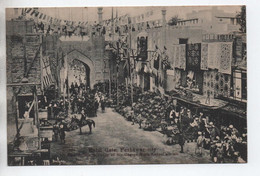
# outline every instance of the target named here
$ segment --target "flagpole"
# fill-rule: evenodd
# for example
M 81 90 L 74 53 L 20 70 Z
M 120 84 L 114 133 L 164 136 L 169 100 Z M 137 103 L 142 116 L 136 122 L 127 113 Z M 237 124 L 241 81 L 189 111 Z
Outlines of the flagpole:
M 66 89 L 65 88 L 66 84 L 65 86 L 66 80 L 66 78 L 63 85 L 63 102 L 64 106 L 63 104 L 64 108 L 65 111 L 65 100 L 66 90 L 65 92 Z
M 117 40 L 117 62 L 116 60 L 117 64 L 117 86 L 116 84 L 117 88 L 117 105 L 119 105 L 119 94 L 118 96 L 119 90 L 119 82 L 118 84 L 119 80 L 118 81 L 119 77 L 119 58 L 120 60 L 119 56 L 120 58 L 119 53 L 119 43 Z
M 109 97 L 111 100 L 111 70 L 110 72 L 111 65 L 110 60 L 112 59 L 109 59 Z
M 70 14 L 70 22 L 71 20 L 71 7 L 69 8 L 70 12 L 69 10 Z
M 112 42 L 114 42 L 114 23 L 113 10 L 113 6 L 112 8 Z
M 133 106 L 133 81 L 131 67 L 131 61 L 130 63 L 131 59 L 130 61 L 131 58 L 129 57 L 129 65 L 130 76 L 131 90 L 131 106 Z M 131 43 L 132 37 L 132 19 L 131 22 L 130 26 L 131 26 L 130 32 L 129 36 L 130 34 L 129 39 L 130 39 L 129 46 L 130 44 L 129 49 L 130 49 L 129 56 L 130 56 L 130 55 L 132 48 L 131 50 L 132 41 Z

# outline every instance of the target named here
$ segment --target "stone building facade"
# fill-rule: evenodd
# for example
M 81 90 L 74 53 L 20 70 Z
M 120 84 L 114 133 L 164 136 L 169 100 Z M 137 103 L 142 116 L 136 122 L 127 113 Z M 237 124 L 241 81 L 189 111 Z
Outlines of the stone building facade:
M 63 36 L 59 38 L 57 46 L 58 46 L 58 55 L 60 55 L 60 51 L 64 57 L 68 62 L 70 62 L 75 59 L 76 59 L 82 62 L 89 70 L 89 74 L 87 74 L 89 82 L 89 86 L 92 88 L 96 83 L 105 81 L 103 80 L 107 78 L 108 68 L 104 69 L 105 63 L 107 59 L 105 59 L 105 50 L 104 37 L 102 36 L 91 36 L 93 37 L 84 36 L 83 38 L 79 36 L 65 37 Z
M 38 95 L 42 95 L 41 86 L 41 68 L 42 46 L 42 34 L 35 34 L 31 33 L 32 25 L 31 21 L 23 20 L 18 21 L 8 21 L 7 24 L 6 46 L 6 50 L 7 82 L 7 105 L 8 103 L 7 112 L 8 116 L 16 115 L 20 117 L 23 115 L 19 111 L 19 107 L 24 105 L 23 99 L 30 102 L 33 98 L 32 90 L 30 86 L 12 86 L 9 84 L 13 84 L 22 83 L 23 78 L 27 78 L 27 83 L 37 84 L 37 91 Z M 16 30 L 21 27 L 21 30 Z

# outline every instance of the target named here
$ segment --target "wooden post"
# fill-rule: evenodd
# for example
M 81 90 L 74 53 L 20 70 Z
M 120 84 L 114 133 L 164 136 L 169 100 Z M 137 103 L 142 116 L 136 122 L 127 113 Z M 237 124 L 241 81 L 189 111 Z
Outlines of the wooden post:
M 39 112 L 38 105 L 38 101 L 37 90 L 37 86 L 36 84 L 33 88 L 33 92 L 35 104 L 34 105 L 35 116 L 34 121 L 36 122 L 34 122 L 38 130 L 38 134 L 39 146 L 38 145 L 39 149 L 41 149 L 41 145 L 40 130 L 40 124 L 38 110 Z

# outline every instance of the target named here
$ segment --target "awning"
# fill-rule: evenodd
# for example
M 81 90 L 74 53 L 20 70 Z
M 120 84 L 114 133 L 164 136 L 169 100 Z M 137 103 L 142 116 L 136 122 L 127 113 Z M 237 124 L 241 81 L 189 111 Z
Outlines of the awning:
M 210 104 L 206 104 L 206 99 L 208 98 L 202 95 L 198 94 L 197 94 L 193 92 L 192 95 L 192 99 L 187 97 L 183 95 L 182 94 L 182 90 L 179 90 L 179 93 L 177 90 L 177 94 L 172 98 L 175 98 L 180 101 L 191 105 L 199 108 L 203 108 L 207 109 L 214 110 L 221 108 L 227 105 L 229 103 L 227 102 L 219 99 L 215 99 L 211 98 L 210 100 Z M 190 92 L 192 91 L 187 90 Z
M 223 110 L 228 113 L 230 113 L 244 119 L 246 119 L 247 115 L 246 107 L 241 107 L 233 104 L 229 104 L 225 106 L 220 109 Z

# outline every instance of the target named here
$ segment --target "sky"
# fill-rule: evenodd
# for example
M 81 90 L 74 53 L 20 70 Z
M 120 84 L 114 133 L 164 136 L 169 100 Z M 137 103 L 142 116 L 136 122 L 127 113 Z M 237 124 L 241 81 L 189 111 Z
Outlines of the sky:
M 177 15 L 180 18 L 186 18 L 186 14 L 195 11 L 211 9 L 213 7 L 211 6 L 167 6 L 163 7 L 157 6 L 150 6 L 146 7 L 114 7 L 114 18 L 116 15 L 116 11 L 118 12 L 118 16 L 124 16 L 122 15 L 128 14 L 133 17 L 136 16 L 140 15 L 144 13 L 152 10 L 154 12 L 152 16 L 148 18 L 151 20 L 161 19 L 161 10 L 163 9 L 167 10 L 166 13 L 166 19 L 169 20 L 171 16 L 172 17 Z M 52 17 L 64 20 L 79 21 L 97 21 L 98 19 L 97 11 L 97 7 L 76 7 L 70 8 L 66 7 L 60 8 L 39 8 L 39 12 L 41 12 Z M 218 9 L 230 13 L 235 13 L 239 11 L 240 11 L 240 6 L 218 6 Z M 103 20 L 112 18 L 111 17 L 112 11 L 112 7 L 104 7 L 103 10 Z M 8 16 L 7 14 L 7 18 L 8 20 Z

